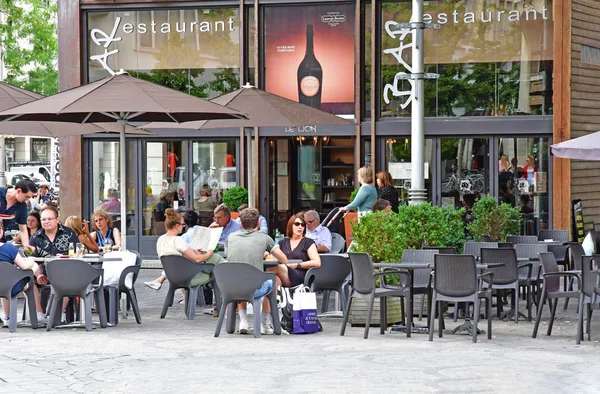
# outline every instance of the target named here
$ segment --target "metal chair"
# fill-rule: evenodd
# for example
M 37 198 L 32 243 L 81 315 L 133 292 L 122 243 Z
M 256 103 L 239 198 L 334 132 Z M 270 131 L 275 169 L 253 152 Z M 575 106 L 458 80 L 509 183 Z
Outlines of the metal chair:
M 198 296 L 198 292 L 201 286 L 190 287 L 191 281 L 195 275 L 201 272 L 212 272 L 215 267 L 213 264 L 205 263 L 194 263 L 183 256 L 173 255 L 168 256 L 162 256 L 160 259 L 169 283 L 169 289 L 163 307 L 161 314 L 161 319 L 166 316 L 168 308 L 173 304 L 174 294 L 177 289 L 182 289 L 186 290 L 185 305 L 186 316 L 188 320 L 193 320 L 195 316 L 196 302 Z M 217 310 L 220 310 L 220 300 L 218 287 L 215 283 L 215 292 L 217 303 Z
M 493 278 L 492 283 L 494 290 L 508 289 L 513 290 L 514 314 L 515 323 L 518 324 L 519 310 L 519 288 L 518 265 L 516 250 L 511 248 L 485 248 L 481 250 L 481 264 L 502 263 L 503 265 L 498 267 L 488 268 L 488 272 L 493 272 Z M 502 307 L 501 297 L 497 294 L 497 315 L 499 318 Z M 489 282 L 484 279 L 485 284 Z M 531 268 L 531 263 L 528 263 Z
M 343 253 L 344 249 L 345 249 L 346 241 L 340 234 L 333 232 L 331 233 L 332 241 L 332 247 L 330 251 L 330 253 L 334 254 L 337 253 Z
M 365 325 L 364 339 L 368 338 L 371 317 L 375 298 L 380 298 L 380 334 L 384 335 L 387 322 L 387 297 L 405 297 L 409 316 L 413 315 L 412 314 L 411 291 L 410 286 L 390 287 L 386 286 L 384 279 L 385 275 L 400 275 L 401 280 L 403 277 L 405 283 L 410 283 L 410 272 L 406 270 L 396 269 L 390 270 L 383 272 L 375 272 L 370 255 L 366 253 L 348 253 L 352 269 L 352 289 L 348 300 L 340 333 L 342 337 L 345 333 L 345 331 L 353 298 L 357 298 L 366 299 L 368 303 L 367 317 Z M 376 278 L 381 276 L 381 287 L 376 287 Z M 411 327 L 407 326 L 407 337 L 411 337 Z
M 493 282 L 493 275 L 490 271 L 480 275 L 477 274 L 477 266 L 473 255 L 449 255 L 439 254 L 435 256 L 434 280 L 432 309 L 430 318 L 429 341 L 433 340 L 434 327 L 436 310 L 436 304 L 441 301 L 464 302 L 474 302 L 472 336 L 473 342 L 477 342 L 477 326 L 480 312 L 480 298 L 486 299 L 486 310 L 488 321 L 488 339 L 492 339 L 492 321 L 491 317 L 492 297 L 492 285 L 489 285 L 486 289 L 482 288 L 483 278 L 488 278 L 487 283 L 489 284 Z M 439 323 L 438 334 L 441 339 L 442 335 L 443 320 L 443 314 L 440 309 L 439 316 Z
M 254 299 L 254 292 L 261 287 L 265 281 L 272 280 L 273 284 L 272 290 L 268 294 L 268 298 L 270 303 L 274 332 L 277 336 L 281 334 L 281 327 L 279 319 L 275 281 L 277 277 L 272 273 L 266 273 L 261 271 L 252 265 L 247 263 L 227 262 L 214 267 L 215 280 L 223 298 L 216 329 L 214 336 L 218 337 L 220 333 L 225 315 L 228 307 L 226 329 L 227 333 L 232 334 L 235 330 L 237 302 L 244 301 L 251 302 L 253 306 L 254 326 L 254 336 L 259 339 L 261 335 L 261 318 L 262 298 Z
M 518 235 L 520 236 L 507 236 L 506 241 L 514 245 L 521 244 L 537 244 L 538 242 L 538 237 L 536 236 L 522 235 L 524 236 Z
M 85 312 L 85 326 L 87 331 L 93 330 L 92 319 L 92 296 L 94 296 L 100 320 L 100 326 L 104 329 L 107 325 L 107 320 L 103 286 L 103 278 L 104 270 L 92 267 L 89 263 L 82 260 L 72 259 L 65 260 L 59 258 L 50 261 L 46 263 L 47 276 L 51 285 L 51 289 L 52 293 L 49 300 L 50 311 L 48 319 L 47 331 L 51 330 L 56 322 L 60 320 L 60 316 L 62 311 L 62 299 L 65 297 L 80 297 L 80 300 L 84 300 Z
M 593 305 L 599 303 L 600 289 L 597 285 L 598 275 L 598 270 L 593 268 L 593 262 L 597 263 L 600 256 L 597 255 L 593 256 L 582 256 L 582 268 L 581 273 L 582 287 L 579 299 L 578 308 L 579 313 L 578 316 L 577 333 L 576 342 L 578 345 L 583 338 L 583 316 L 584 306 L 586 306 L 587 321 L 586 326 L 586 332 L 588 336 L 588 340 L 591 340 L 591 335 L 590 331 L 591 327 L 591 318 L 593 310 Z
M 581 286 L 581 278 L 577 273 L 571 272 L 560 272 L 557 265 L 553 254 L 549 252 L 542 252 L 539 255 L 541 261 L 543 274 L 542 273 L 544 283 L 543 287 L 542 296 L 537 313 L 533 331 L 532 338 L 536 338 L 543 307 L 547 299 L 551 314 L 547 332 L 547 336 L 551 335 L 554 319 L 559 298 L 579 298 Z M 560 291 L 560 278 L 565 276 L 574 279 L 578 284 L 578 291 Z
M 17 327 L 17 298 L 18 294 L 12 295 L 12 288 L 21 281 L 27 278 L 29 286 L 23 291 L 26 295 L 26 301 L 25 310 L 28 306 L 30 319 L 32 328 L 38 328 L 38 324 L 33 291 L 34 281 L 33 270 L 21 270 L 15 266 L 10 262 L 0 261 L 0 298 L 5 298 L 10 304 L 9 329 L 11 333 L 16 331 Z
M 569 231 L 567 230 L 544 229 L 539 231 L 538 236 L 538 241 L 544 241 L 547 239 L 551 239 L 555 241 L 562 242 L 564 243 L 569 241 Z
M 548 252 L 552 252 L 555 257 L 557 263 L 559 267 L 562 266 L 564 271 L 569 270 L 569 262 L 570 264 L 568 245 L 548 245 Z M 567 287 L 567 277 L 563 277 L 563 288 L 566 289 Z
M 329 291 L 337 291 L 341 299 L 342 313 L 348 297 L 347 290 L 345 285 L 347 277 L 351 274 L 351 266 L 349 260 L 343 256 L 332 254 L 320 254 L 321 266 L 317 268 L 312 268 L 307 271 L 305 276 L 304 285 L 309 287 L 312 292 L 323 291 L 322 313 L 328 312 L 329 303 Z
M 412 287 L 413 296 L 417 294 L 421 294 L 421 300 L 419 314 L 419 321 L 422 321 L 425 299 L 425 295 L 428 294 L 431 287 L 431 269 L 416 269 L 412 271 L 413 281 L 413 289 Z M 425 250 L 407 250 L 409 249 L 403 251 L 401 262 L 404 263 L 425 263 L 434 264 L 434 256 L 441 252 L 438 250 L 433 249 Z M 409 314 L 408 318 L 410 322 L 412 322 L 413 316 Z M 405 286 L 409 285 L 407 282 Z

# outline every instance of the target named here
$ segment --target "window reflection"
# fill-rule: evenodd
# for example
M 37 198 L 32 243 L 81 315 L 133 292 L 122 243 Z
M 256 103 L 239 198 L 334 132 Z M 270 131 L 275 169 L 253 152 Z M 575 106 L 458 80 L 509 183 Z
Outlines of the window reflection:
M 394 185 L 398 192 L 401 205 L 409 202 L 409 196 L 408 192 L 411 187 L 411 171 L 412 167 L 411 158 L 411 139 L 403 137 L 394 137 L 392 138 L 387 138 L 385 142 L 385 152 L 387 169 L 390 173 L 394 182 Z M 433 141 L 430 139 L 426 139 L 424 149 L 424 164 L 425 186 L 427 190 L 427 201 L 432 201 L 432 169 Z
M 498 177 L 498 200 L 519 207 L 523 220 L 523 227 L 522 231 L 524 234 L 537 235 L 539 229 L 548 228 L 549 207 L 548 192 L 548 138 L 499 138 Z

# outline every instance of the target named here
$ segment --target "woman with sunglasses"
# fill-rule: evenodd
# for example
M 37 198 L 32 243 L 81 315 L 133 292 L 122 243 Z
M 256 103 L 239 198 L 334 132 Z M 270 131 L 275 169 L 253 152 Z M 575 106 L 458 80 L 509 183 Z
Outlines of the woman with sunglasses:
M 321 262 L 315 242 L 312 239 L 305 237 L 306 231 L 306 223 L 302 214 L 295 214 L 288 221 L 286 231 L 287 238 L 285 238 L 279 242 L 280 249 L 286 257 L 286 261 L 279 261 L 282 263 L 270 270 L 278 276 L 281 281 L 283 286 L 287 287 L 296 286 L 303 283 L 307 270 L 316 267 L 320 267 Z M 301 263 L 288 263 L 288 260 L 301 260 Z

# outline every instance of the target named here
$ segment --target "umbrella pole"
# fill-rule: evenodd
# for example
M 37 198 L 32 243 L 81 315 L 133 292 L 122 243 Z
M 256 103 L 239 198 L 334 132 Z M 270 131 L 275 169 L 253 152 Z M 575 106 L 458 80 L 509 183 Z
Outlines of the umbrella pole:
M 121 233 L 121 249 L 126 251 L 126 226 L 127 228 L 126 219 L 127 215 L 126 204 L 127 191 L 126 190 L 126 156 L 125 158 L 126 152 L 125 138 L 126 120 L 120 119 L 117 123 L 121 125 L 120 138 L 120 183 L 121 227 L 120 229 Z
M 248 193 L 248 205 L 251 209 L 255 207 L 254 196 L 254 177 L 253 160 L 252 137 L 251 128 L 246 128 L 247 132 L 246 139 L 247 148 L 246 155 L 247 161 L 246 166 L 248 174 L 248 183 L 247 187 Z

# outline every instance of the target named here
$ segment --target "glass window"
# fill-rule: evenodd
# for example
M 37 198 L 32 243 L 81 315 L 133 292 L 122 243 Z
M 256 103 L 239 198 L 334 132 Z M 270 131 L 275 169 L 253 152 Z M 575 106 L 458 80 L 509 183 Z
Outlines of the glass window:
M 185 169 L 186 156 L 185 158 L 184 142 L 145 142 L 143 156 L 145 160 L 143 164 L 144 173 L 142 175 L 144 182 L 144 218 L 142 224 L 142 235 L 162 235 L 167 230 L 164 226 L 166 208 L 178 209 L 185 207 L 185 192 L 186 188 Z
M 237 169 L 236 164 L 236 141 L 229 142 L 194 142 L 192 146 L 193 155 L 192 160 L 192 168 L 193 178 L 192 182 L 194 203 L 193 208 L 199 211 L 212 211 L 222 200 L 222 195 L 226 190 L 238 185 Z
M 475 199 L 484 194 L 489 194 L 489 140 L 484 138 L 442 138 L 441 143 L 441 193 L 443 206 L 458 206 L 462 204 L 471 207 Z
M 119 142 L 115 141 L 94 141 L 92 144 L 92 154 L 91 163 L 92 175 L 91 200 L 92 202 L 91 211 L 86 219 L 90 219 L 94 210 L 102 209 L 111 215 L 114 227 L 120 228 L 121 213 L 120 198 L 121 189 L 120 170 L 120 159 Z M 134 235 L 136 226 L 135 217 L 135 178 L 134 169 L 138 167 L 135 164 L 135 155 L 131 154 L 127 156 L 127 199 L 126 203 L 127 211 L 127 235 Z M 131 141 L 127 143 L 129 152 L 134 152 L 133 143 Z
M 549 176 L 548 138 L 499 138 L 498 177 L 498 198 L 500 202 L 510 203 L 511 205 L 520 207 L 523 220 L 523 234 L 536 235 L 540 229 L 548 228 L 549 206 L 549 188 L 548 184 Z
M 394 137 L 385 139 L 385 146 L 386 170 L 390 172 L 402 204 L 409 202 L 409 196 L 408 192 L 411 186 L 411 170 L 412 166 L 411 159 L 411 138 Z M 424 162 L 425 187 L 427 190 L 427 200 L 432 202 L 432 166 L 433 144 L 431 139 L 425 139 Z
M 283 97 L 296 101 L 336 114 L 354 115 L 354 4 L 320 4 L 307 6 L 265 7 L 264 18 L 265 44 L 264 48 L 265 64 L 265 90 Z
M 48 146 L 48 139 L 37 139 L 33 138 L 31 141 L 31 160 L 36 161 L 49 161 Z
M 235 8 L 207 8 L 201 9 L 110 12 L 88 12 L 88 42 L 89 54 L 88 69 L 90 81 L 98 80 L 122 69 L 137 77 L 203 98 L 212 98 L 239 89 L 239 10 Z
M 430 117 L 461 116 L 483 116 L 533 114 L 552 114 L 553 37 L 552 0 L 528 1 L 442 0 L 433 2 L 425 2 L 424 21 L 441 24 L 440 30 L 429 29 L 425 31 L 425 73 L 439 73 L 439 79 L 425 81 L 425 114 Z M 382 3 L 381 35 L 382 39 L 381 100 L 381 117 L 411 116 L 410 96 L 411 82 L 400 78 L 403 73 L 410 73 L 412 50 L 412 33 L 395 27 L 396 23 L 409 22 L 412 11 L 410 1 Z

